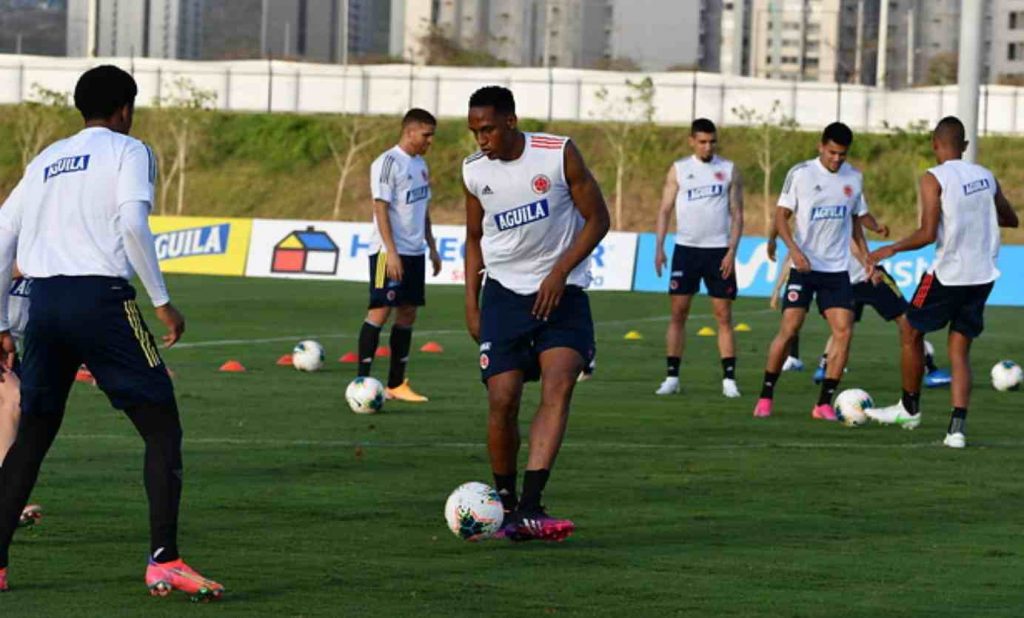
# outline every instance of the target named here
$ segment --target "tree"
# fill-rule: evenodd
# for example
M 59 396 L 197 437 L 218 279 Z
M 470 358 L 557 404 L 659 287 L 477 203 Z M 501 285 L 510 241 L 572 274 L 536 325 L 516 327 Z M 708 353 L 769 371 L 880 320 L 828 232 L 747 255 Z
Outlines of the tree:
M 934 55 L 929 58 L 926 76 L 926 85 L 945 85 L 957 83 L 958 73 L 958 57 L 956 53 L 952 52 L 942 52 Z
M 732 113 L 746 124 L 751 126 L 758 149 L 757 161 L 763 175 L 763 221 L 766 234 L 771 228 L 775 209 L 771 196 L 771 180 L 773 171 L 780 161 L 776 154 L 780 145 L 797 126 L 796 120 L 782 113 L 780 100 L 775 100 L 767 113 L 758 112 L 752 108 L 742 107 L 732 108 Z
M 325 127 L 325 138 L 338 172 L 338 177 L 332 214 L 332 219 L 339 219 L 341 214 L 341 206 L 347 180 L 354 166 L 358 154 L 367 147 L 379 140 L 384 133 L 374 127 L 371 117 L 355 115 L 345 115 L 338 118 Z
M 47 89 L 37 83 L 32 83 L 30 99 L 15 106 L 11 122 L 21 159 L 22 170 L 49 143 L 57 137 L 65 122 L 66 113 L 68 109 L 68 94 Z
M 151 145 L 162 170 L 159 179 L 159 201 L 161 214 L 166 214 L 168 195 L 172 184 L 177 183 L 175 214 L 182 215 L 184 211 L 184 196 L 190 159 L 190 152 L 208 121 L 217 98 L 216 91 L 202 89 L 187 77 L 179 77 L 164 87 L 169 93 L 153 101 L 158 108 L 152 112 L 157 125 L 151 136 Z
M 508 63 L 498 58 L 486 50 L 487 40 L 478 41 L 472 48 L 465 48 L 455 41 L 447 37 L 443 30 L 437 26 L 431 26 L 426 34 L 421 37 L 420 44 L 425 64 L 433 66 L 483 66 L 487 67 L 506 66 Z
M 649 147 L 653 139 L 655 107 L 653 102 L 656 88 L 650 76 L 638 81 L 625 80 L 627 94 L 619 99 L 613 99 L 607 87 L 602 86 L 594 95 L 602 105 L 599 118 L 604 120 L 599 127 L 604 137 L 608 142 L 613 152 L 615 171 L 613 212 L 615 229 L 623 229 L 623 193 L 632 163 L 638 160 Z

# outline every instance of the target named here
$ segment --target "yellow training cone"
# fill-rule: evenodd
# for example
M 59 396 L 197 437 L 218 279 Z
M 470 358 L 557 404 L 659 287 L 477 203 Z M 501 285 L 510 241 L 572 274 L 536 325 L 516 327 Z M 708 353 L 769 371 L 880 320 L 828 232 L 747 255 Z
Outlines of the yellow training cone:
M 738 332 L 749 332 L 753 329 L 746 323 L 742 322 L 736 325 L 734 330 Z
M 715 336 L 715 330 L 710 327 L 705 326 L 698 330 L 697 335 L 700 336 Z
M 635 330 L 631 330 L 625 334 L 624 339 L 627 340 L 640 340 L 644 338 L 641 333 Z

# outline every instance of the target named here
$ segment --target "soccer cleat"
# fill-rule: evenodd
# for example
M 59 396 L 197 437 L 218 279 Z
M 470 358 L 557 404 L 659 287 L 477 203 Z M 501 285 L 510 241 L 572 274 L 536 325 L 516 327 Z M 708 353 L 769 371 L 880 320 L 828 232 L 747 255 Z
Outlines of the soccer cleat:
M 964 433 L 960 432 L 955 432 L 951 433 L 947 433 L 943 441 L 943 445 L 950 448 L 962 449 L 966 447 L 966 438 Z
M 0 592 L 4 592 L 8 590 L 7 573 L 7 567 L 0 569 Z
M 659 387 L 655 392 L 656 395 L 663 395 L 676 394 L 680 392 L 680 388 L 679 377 L 666 377 Z
M 868 408 L 864 410 L 865 414 L 870 418 L 882 424 L 893 424 L 898 425 L 905 429 L 912 430 L 920 425 L 922 414 L 911 415 L 904 407 L 901 401 L 894 405 L 882 408 Z
M 812 418 L 822 420 L 833 421 L 837 421 L 838 418 L 832 405 L 830 404 L 821 404 L 815 406 L 812 410 Z
M 825 379 L 826 375 L 826 371 L 825 367 L 818 366 L 816 369 L 812 377 L 813 383 L 816 384 L 820 384 Z
M 756 404 L 752 415 L 756 418 L 765 418 L 771 416 L 772 412 L 773 400 L 768 398 L 760 398 Z
M 31 504 L 24 508 L 19 519 L 18 526 L 19 528 L 30 527 L 38 523 L 42 517 L 42 509 L 39 505 Z
M 386 388 L 385 393 L 386 399 L 408 402 L 428 402 L 428 398 L 417 393 L 411 389 L 407 378 L 401 385 L 393 388 Z
M 946 386 L 950 384 L 952 379 L 949 372 L 938 367 L 937 369 L 928 373 L 924 379 L 924 385 L 929 388 L 934 388 Z
M 725 397 L 730 398 L 739 398 L 741 395 L 735 380 L 728 378 L 724 378 L 722 381 L 722 392 Z
M 799 358 L 792 356 L 788 356 L 785 361 L 782 367 L 783 372 L 799 371 L 803 371 L 805 367 L 803 362 Z
M 172 590 L 179 590 L 187 594 L 193 602 L 206 602 L 219 599 L 224 594 L 224 587 L 220 584 L 204 577 L 191 568 L 180 559 L 165 563 L 157 563 L 151 559 L 148 564 L 145 579 L 151 595 L 164 597 L 169 595 Z
M 573 533 L 575 526 L 571 520 L 565 519 L 559 519 L 549 516 L 542 507 L 534 512 L 526 513 L 519 511 L 513 513 L 507 518 L 508 522 L 504 524 L 498 534 L 505 533 L 499 538 L 507 538 L 513 541 L 518 542 L 537 540 L 560 542 L 566 539 Z

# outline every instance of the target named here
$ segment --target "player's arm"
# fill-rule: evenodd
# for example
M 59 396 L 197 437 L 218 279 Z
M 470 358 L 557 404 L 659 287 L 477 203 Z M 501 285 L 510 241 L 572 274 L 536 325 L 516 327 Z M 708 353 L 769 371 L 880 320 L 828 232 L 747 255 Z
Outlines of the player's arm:
M 998 223 L 1000 227 L 1013 228 L 1017 228 L 1019 225 L 1018 217 L 1012 206 L 1002 191 L 998 181 L 996 181 L 996 188 L 995 201 Z
M 939 223 L 941 215 L 941 188 L 936 178 L 931 173 L 927 173 L 922 176 L 919 186 L 920 206 L 921 215 L 919 227 L 909 235 L 894 243 L 879 248 L 869 253 L 868 262 L 872 267 L 882 261 L 900 252 L 915 250 L 934 242 L 937 236 Z
M 390 203 L 376 198 L 373 203 L 373 209 L 379 233 L 386 255 L 386 274 L 389 279 L 396 281 L 401 281 L 404 274 L 400 257 L 394 242 L 390 219 L 388 213 Z
M 20 231 L 25 177 L 24 176 L 0 208 L 0 355 L 0 364 L 7 369 L 13 368 L 15 353 L 15 346 L 10 330 L 8 306 L 10 297 L 8 293 L 16 267 L 15 260 L 17 244 Z M 3 381 L 3 372 L 0 372 L 0 381 Z
M 483 207 L 478 198 L 474 195 L 464 186 L 466 217 L 466 230 L 464 268 L 465 290 L 465 317 L 468 330 L 473 340 L 479 342 L 480 326 L 480 293 L 483 276 L 482 272 L 484 267 L 482 255 L 481 242 L 483 231 Z
M 662 269 L 667 262 L 666 255 L 664 251 L 664 242 L 667 235 L 670 218 L 673 211 L 679 186 L 675 166 L 671 165 L 665 179 L 660 205 L 657 217 L 656 226 L 655 268 L 657 276 L 661 276 Z
M 866 213 L 859 218 L 861 224 L 867 229 L 885 238 L 888 238 L 890 231 L 888 226 L 880 222 L 870 213 Z
M 728 278 L 733 273 L 735 266 L 735 259 L 739 243 L 742 235 L 744 222 L 743 217 L 743 193 L 742 178 L 738 169 L 734 167 L 732 181 L 730 187 L 729 203 L 730 213 L 730 234 L 728 250 L 721 263 L 720 270 L 723 278 Z
M 584 220 L 584 226 L 574 241 L 542 282 L 532 312 L 534 316 L 546 320 L 559 303 L 565 288 L 567 278 L 573 269 L 590 255 L 607 233 L 610 227 L 610 215 L 599 186 L 584 162 L 581 154 L 573 142 L 569 140 L 564 149 L 564 173 L 574 204 Z
M 864 227 L 863 222 L 864 216 L 858 216 L 854 221 L 852 228 L 852 237 L 851 250 L 853 254 L 866 268 L 870 269 L 870 266 L 865 259 L 869 252 L 864 232 Z
M 430 217 L 429 208 L 428 208 L 425 215 L 425 238 L 428 246 L 429 254 L 429 258 L 432 264 L 433 270 L 433 276 L 436 277 L 440 272 L 442 264 L 440 256 L 437 250 L 435 238 L 432 231 L 432 222 Z
M 789 221 L 792 218 L 794 211 L 784 206 L 779 206 L 776 208 L 775 221 L 775 229 L 778 236 L 786 246 L 794 268 L 800 272 L 809 272 L 811 269 L 810 263 L 808 259 L 796 244 L 790 228 Z

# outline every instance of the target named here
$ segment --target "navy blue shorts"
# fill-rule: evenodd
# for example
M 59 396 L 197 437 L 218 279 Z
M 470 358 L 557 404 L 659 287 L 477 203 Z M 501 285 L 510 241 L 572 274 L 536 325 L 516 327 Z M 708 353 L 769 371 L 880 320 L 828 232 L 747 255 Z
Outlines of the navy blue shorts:
M 994 286 L 994 282 L 979 285 L 947 286 L 941 283 L 933 273 L 928 273 L 923 276 L 913 297 L 907 316 L 910 323 L 916 330 L 927 333 L 939 330 L 950 324 L 950 329 L 972 339 L 979 337 L 984 328 L 983 314 L 986 302 Z
M 870 280 L 854 284 L 853 288 L 855 304 L 854 309 L 855 321 L 860 322 L 865 304 L 870 306 L 886 321 L 890 321 L 906 313 L 909 305 L 903 296 L 899 287 L 889 274 L 879 265 L 877 269 L 881 275 L 881 280 L 878 285 L 874 285 Z
M 561 347 L 571 348 L 581 355 L 583 366 L 589 365 L 594 356 L 594 331 L 588 297 L 579 286 L 567 286 L 559 304 L 546 322 L 535 318 L 531 313 L 537 295 L 520 295 L 509 290 L 493 279 L 487 279 L 482 295 L 480 344 L 480 364 L 482 380 L 486 382 L 492 376 L 509 371 L 522 370 L 526 381 L 537 381 L 540 376 L 539 355 L 545 350 Z
M 369 284 L 370 295 L 369 308 L 405 306 L 425 306 L 425 255 L 400 255 L 403 269 L 403 278 L 400 282 L 388 278 L 386 272 L 386 255 L 383 251 L 369 256 L 370 279 Z
M 699 291 L 702 279 L 710 297 L 734 300 L 737 295 L 737 285 L 734 271 L 728 278 L 723 278 L 720 271 L 721 263 L 727 252 L 728 248 L 706 248 L 692 247 L 676 244 L 673 251 L 669 295 L 693 295 Z
M 56 413 L 62 411 L 79 366 L 84 362 L 114 407 L 122 410 L 143 404 L 165 405 L 174 403 L 173 387 L 156 345 L 135 302 L 136 292 L 124 279 L 95 276 L 39 278 L 31 280 L 29 317 L 24 337 L 24 350 L 21 362 L 22 397 L 21 408 L 24 414 Z
M 784 288 L 782 309 L 798 308 L 808 310 L 812 302 L 812 298 L 816 299 L 819 312 L 823 313 L 828 309 L 835 308 L 854 309 L 854 297 L 853 288 L 847 271 L 833 273 L 829 272 L 813 271 L 802 273 L 793 268 L 789 273 L 787 282 Z

